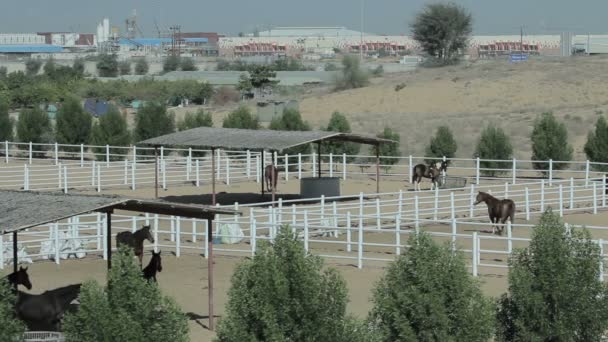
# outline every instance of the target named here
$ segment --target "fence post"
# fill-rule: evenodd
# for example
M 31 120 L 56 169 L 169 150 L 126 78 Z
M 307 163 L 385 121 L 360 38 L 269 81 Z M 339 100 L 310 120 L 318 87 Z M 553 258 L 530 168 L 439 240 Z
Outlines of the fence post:
M 256 247 L 257 243 L 257 223 L 255 219 L 252 220 L 250 237 L 251 249 L 251 255 L 254 256 L 255 256 Z
M 380 199 L 378 198 L 376 198 L 376 225 L 378 230 L 382 229 L 381 228 L 381 214 L 380 203 Z
M 54 159 L 55 165 L 58 165 L 58 144 L 56 141 L 54 144 Z
M 479 185 L 480 183 L 480 159 L 478 156 L 476 159 L 476 184 Z
M 403 190 L 400 189 L 399 191 L 398 204 L 398 208 L 397 212 L 400 217 L 402 215 L 403 207 Z
M 455 203 L 454 192 L 450 192 L 450 197 L 451 215 L 451 219 L 454 220 L 456 218 L 455 213 Z
M 200 187 L 200 168 L 199 159 L 196 159 L 195 164 L 195 181 L 196 187 Z
M 549 186 L 552 186 L 553 184 L 553 160 L 551 159 L 549 159 Z
M 256 169 L 255 167 L 256 175 L 256 183 L 260 183 L 260 156 L 258 155 L 257 154 L 255 158 L 256 162 Z
M 597 214 L 597 182 L 594 181 L 593 184 L 593 214 Z
M 413 159 L 412 155 L 409 155 L 408 158 L 408 173 L 407 171 L 408 176 L 408 180 L 411 185 L 413 182 L 413 174 L 412 176 L 413 168 Z
M 570 209 L 574 209 L 574 180 L 572 176 L 570 179 L 570 203 L 569 207 Z
M 316 173 L 316 154 L 314 151 L 312 154 L 312 174 L 313 178 Z
M 24 183 L 23 187 L 25 191 L 28 191 L 29 189 L 29 168 L 27 164 L 24 164 L 24 179 L 23 183 Z
M 9 164 L 9 145 L 8 141 L 5 141 L 5 163 Z M 1 246 L 0 248 L 0 252 L 2 252 L 1 250 Z M 3 265 L 3 263 L 0 263 L 0 265 Z
M 194 244 L 197 240 L 197 223 L 195 218 L 192 218 L 191 221 L 192 232 L 191 239 Z
M 559 185 L 559 211 L 560 217 L 563 217 L 563 187 L 561 183 Z M 595 198 L 594 199 L 595 201 Z
M 286 154 L 284 155 L 285 173 L 285 181 L 288 181 L 289 179 L 289 158 L 288 154 Z
M 438 187 L 435 187 L 434 196 L 434 213 L 433 218 L 435 221 L 438 219 L 438 215 L 439 197 L 439 191 Z
M 505 182 L 505 186 L 504 197 L 507 198 L 509 197 L 509 183 L 507 182 Z
M 527 186 L 525 189 L 525 205 L 526 221 L 529 221 L 530 219 L 530 212 L 529 193 L 529 189 Z
M 320 202 L 320 220 L 321 222 L 324 220 L 325 216 L 325 196 L 323 195 L 321 195 Z
M 309 228 L 308 223 L 308 212 L 306 209 L 304 212 L 304 248 L 306 253 L 308 253 L 309 248 L 308 243 Z
M 473 241 L 472 256 L 472 268 L 473 276 L 477 278 L 478 272 L 478 261 L 477 257 L 478 251 L 478 239 L 477 232 L 473 232 L 472 243 Z
M 474 184 L 471 184 L 470 191 L 470 201 L 469 218 L 475 217 L 474 216 L 474 205 L 475 197 L 474 193 L 475 189 L 474 190 L 475 186 Z
M 59 235 L 59 226 L 56 222 L 55 225 L 55 237 L 54 235 L 55 241 L 55 262 L 56 264 L 60 264 L 61 255 L 60 254 L 61 249 Z M 107 257 L 107 251 L 106 253 L 106 259 Z M 109 246 L 105 247 L 108 248 L 109 248 Z
M 126 185 L 128 184 L 128 161 L 126 158 L 124 161 L 124 178 L 123 182 L 125 186 Z
M 363 194 L 364 193 L 360 192 L 359 197 L 359 214 L 361 221 L 363 217 Z M 363 221 L 359 222 L 362 223 L 362 222 Z
M 166 178 L 166 163 L 164 159 L 161 159 L 161 163 L 162 179 L 162 186 L 165 191 L 167 189 Z
M 517 170 L 516 165 L 516 158 L 513 158 L 512 165 L 512 184 L 516 184 L 516 174 Z
M 230 185 L 230 158 L 227 157 L 226 160 L 226 185 Z
M 97 192 L 101 192 L 101 169 L 100 165 L 97 165 Z
M 248 179 L 250 179 L 251 175 L 251 154 L 250 150 L 247 150 L 246 153 L 246 174 Z
M 135 190 L 136 186 L 136 162 L 134 161 L 132 162 L 131 173 L 131 189 L 134 190 Z
M 109 166 L 110 158 L 110 151 L 109 146 L 110 145 L 106 144 L 106 168 L 110 167 Z
M 134 144 L 133 146 L 133 162 L 136 162 L 137 160 L 137 148 Z
M 343 165 L 342 170 L 343 174 L 342 176 L 343 180 L 346 180 L 347 170 L 346 155 L 344 152 L 342 155 L 342 163 Z
M 158 252 L 158 237 L 159 219 L 158 214 L 155 214 L 154 219 L 154 228 L 153 232 L 154 240 L 154 251 L 157 252 Z M 146 225 L 149 225 L 148 220 L 146 220 Z
M 84 167 L 84 144 L 80 144 L 80 166 L 81 168 Z
M 33 151 L 32 146 L 32 142 L 29 142 L 29 163 L 31 166 L 32 162 L 32 157 Z
M 181 255 L 181 250 L 180 252 L 181 246 L 181 217 L 178 216 L 177 218 L 176 229 L 176 235 L 175 239 L 176 243 L 176 257 L 180 257 Z
M 4 262 L 5 264 L 4 255 L 4 242 L 3 235 L 0 235 L 0 269 L 4 269 Z
M 507 239 L 508 239 L 507 243 L 508 247 L 508 252 L 510 256 L 512 253 L 512 223 L 510 219 L 507 222 Z
M 415 209 L 414 207 L 415 214 L 414 212 L 415 222 L 415 228 L 417 233 L 419 230 L 419 202 L 418 195 L 415 195 L 414 199 Z
M 395 234 L 396 242 L 396 254 L 398 257 L 401 253 L 401 249 L 400 232 L 400 221 L 401 219 L 399 215 L 396 215 L 395 220 L 396 223 L 395 228 L 396 236 Z
M 102 226 L 101 233 L 102 237 L 103 257 L 104 260 L 107 260 L 108 256 L 107 249 L 108 251 L 107 238 L 107 222 L 105 214 L 102 220 Z
M 598 244 L 599 244 L 600 254 L 599 252 L 600 257 L 599 268 L 600 266 L 599 273 L 599 277 L 600 281 L 604 282 L 604 254 L 603 239 L 599 239 Z
M 301 179 L 302 177 L 302 157 L 301 153 L 298 153 L 298 179 Z
M 588 160 L 586 160 L 585 173 L 585 187 L 588 187 L 589 178 L 590 166 L 590 161 Z
M 217 179 L 221 179 L 221 154 L 220 149 L 217 149 L 216 152 L 216 162 L 217 160 L 216 167 L 216 175 Z
M 605 208 L 606 206 L 606 174 L 604 174 L 602 178 L 602 187 L 601 191 L 602 197 L 602 207 Z
M 276 151 L 274 152 L 273 153 L 273 164 L 276 166 L 278 166 L 278 155 Z
M 192 148 L 189 148 L 188 151 L 189 154 L 188 154 L 186 162 L 186 180 L 189 181 L 190 181 L 191 177 L 192 161 Z
M 545 190 L 545 184 L 544 180 L 541 180 L 541 190 L 540 207 L 540 212 L 543 213 L 544 213 L 545 210 L 544 205 L 544 201 L 545 193 L 544 188 Z
M 64 170 L 63 174 L 64 180 L 63 185 L 64 183 L 64 193 L 67 194 L 68 192 L 68 181 L 67 168 L 68 167 L 64 166 Z
M 170 216 L 170 240 L 171 242 L 175 242 L 175 233 L 176 217 L 174 216 Z
M 358 268 L 361 269 L 363 265 L 363 216 L 361 215 L 359 216 L 358 237 L 358 257 L 357 255 L 358 263 Z
M 92 160 L 91 169 L 91 186 L 95 186 L 95 177 L 96 167 L 96 163 L 95 159 Z
M 58 183 L 58 188 L 61 189 L 62 189 L 62 165 L 60 164 L 55 164 L 57 165 Z
M 330 177 L 333 177 L 333 153 L 330 153 L 329 156 L 329 173 Z
M 457 227 L 457 223 L 456 219 L 452 218 L 451 223 L 451 244 L 452 252 L 455 252 L 456 250 L 456 243 Z
M 346 224 L 347 234 L 346 232 L 347 238 L 347 252 L 351 252 L 352 251 L 351 242 L 351 231 L 352 227 L 351 222 L 351 213 L 349 210 L 347 213 Z

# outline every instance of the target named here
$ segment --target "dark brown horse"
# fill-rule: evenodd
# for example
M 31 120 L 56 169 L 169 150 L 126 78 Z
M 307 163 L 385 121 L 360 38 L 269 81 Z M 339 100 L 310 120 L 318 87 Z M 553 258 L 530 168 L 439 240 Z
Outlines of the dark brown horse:
M 268 191 L 272 191 L 272 189 L 276 189 L 279 172 L 277 168 L 274 165 L 270 164 L 265 167 L 264 176 Z
M 502 236 L 502 231 L 504 227 L 505 222 L 509 219 L 512 225 L 514 222 L 515 204 L 512 200 L 508 199 L 500 200 L 487 193 L 483 192 L 479 192 L 476 197 L 476 202 L 473 204 L 476 205 L 482 202 L 485 202 L 488 208 L 489 217 L 492 223 L 492 233 L 495 233 L 495 229 L 498 225 L 498 223 L 502 223 L 502 228 L 498 228 L 498 234 Z
M 16 306 L 17 317 L 25 322 L 29 330 L 36 331 L 58 331 L 60 327 L 61 319 L 72 301 L 77 298 L 80 292 L 81 284 L 75 284 L 48 291 L 38 295 L 29 294 L 18 290 Z
M 17 287 L 15 286 L 21 285 L 25 286 L 28 290 L 31 290 L 32 286 L 27 271 L 28 268 L 19 267 L 19 270 L 10 274 L 4 278 L 3 279 L 7 280 L 11 285 Z
M 155 282 L 157 282 L 156 276 L 157 272 L 161 272 L 162 270 L 161 256 L 161 252 L 156 253 L 152 250 L 152 257 L 149 263 L 143 270 L 143 277 L 148 281 L 152 279 Z
M 121 232 L 116 235 L 117 246 L 124 245 L 130 246 L 134 251 L 135 256 L 139 258 L 140 267 L 142 266 L 143 250 L 144 250 L 143 241 L 147 240 L 154 244 L 154 239 L 151 233 L 151 230 L 149 225 L 143 227 L 134 233 L 127 231 Z
M 438 185 L 439 175 L 440 177 L 441 171 L 437 167 L 435 163 L 431 163 L 430 165 L 419 164 L 414 167 L 412 173 L 412 181 L 414 185 L 414 191 L 421 191 L 420 184 L 423 178 L 430 178 L 432 183 L 431 188 L 433 191 L 433 187 Z

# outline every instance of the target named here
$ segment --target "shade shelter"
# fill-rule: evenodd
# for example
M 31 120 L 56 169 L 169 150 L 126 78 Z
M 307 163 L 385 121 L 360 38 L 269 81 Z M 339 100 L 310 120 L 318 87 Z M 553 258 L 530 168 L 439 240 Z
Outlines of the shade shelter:
M 0 202 L 3 206 L 0 210 L 0 233 L 3 235 L 12 233 L 13 241 L 13 269 L 17 272 L 18 259 L 17 250 L 19 231 L 48 223 L 91 212 L 102 212 L 106 214 L 107 224 L 107 267 L 111 269 L 111 244 L 112 214 L 114 210 L 121 210 L 143 212 L 164 215 L 173 215 L 191 218 L 204 219 L 208 221 L 208 230 L 207 234 L 209 242 L 208 253 L 209 319 L 209 328 L 213 330 L 213 235 L 212 222 L 217 214 L 225 214 L 234 215 L 239 213 L 229 209 L 196 205 L 189 205 L 156 200 L 147 200 L 131 199 L 114 196 L 96 196 L 53 193 L 10 191 L 0 190 Z
M 388 143 L 396 143 L 395 141 L 359 134 L 324 131 L 293 131 L 259 130 L 224 128 L 201 127 L 173 133 L 142 141 L 138 143 L 155 147 L 156 170 L 155 175 L 155 193 L 158 198 L 158 155 L 157 151 L 160 146 L 177 147 L 210 148 L 212 152 L 211 158 L 212 164 L 211 168 L 212 176 L 212 204 L 215 204 L 215 149 L 236 149 L 261 151 L 262 155 L 261 171 L 264 175 L 264 150 L 277 151 L 313 143 L 317 143 L 319 152 L 318 165 L 318 177 L 321 178 L 321 148 L 323 142 L 351 142 L 372 145 L 377 147 L 381 144 Z M 377 192 L 379 192 L 379 148 L 376 148 L 376 178 Z M 264 192 L 264 186 L 262 181 L 262 195 Z M 273 188 L 273 203 L 275 193 Z

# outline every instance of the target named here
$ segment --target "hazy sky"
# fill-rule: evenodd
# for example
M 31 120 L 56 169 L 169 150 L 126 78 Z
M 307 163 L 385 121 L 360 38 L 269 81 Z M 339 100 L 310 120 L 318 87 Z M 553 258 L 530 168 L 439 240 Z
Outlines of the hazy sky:
M 163 29 L 179 23 L 184 31 L 216 31 L 229 34 L 241 32 L 252 32 L 255 27 L 282 26 L 346 26 L 353 29 L 360 29 L 360 0 L 219 0 L 215 1 L 197 0 L 0 0 L 2 7 L 0 14 L 0 32 L 71 31 L 95 33 L 97 22 L 105 16 L 109 17 L 112 25 L 124 29 L 124 19 L 136 8 L 141 28 L 147 36 L 155 36 L 155 19 Z M 474 16 L 474 33 L 481 34 L 519 33 L 519 28 L 522 24 L 528 33 L 555 33 L 567 30 L 579 33 L 608 33 L 608 0 L 455 0 L 471 10 Z M 405 34 L 414 15 L 429 0 L 365 0 L 365 10 L 364 31 L 382 34 Z

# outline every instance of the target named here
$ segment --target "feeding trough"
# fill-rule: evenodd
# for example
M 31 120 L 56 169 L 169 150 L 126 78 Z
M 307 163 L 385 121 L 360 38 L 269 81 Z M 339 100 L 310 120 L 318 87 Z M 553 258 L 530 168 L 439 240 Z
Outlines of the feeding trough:
M 61 342 L 66 341 L 62 333 L 56 332 L 34 331 L 24 332 L 23 340 L 26 342 Z
M 440 180 L 440 184 L 439 188 L 442 189 L 451 189 L 462 188 L 466 187 L 467 179 L 463 177 L 452 177 L 446 176 L 444 180 Z
M 308 177 L 300 179 L 300 194 L 301 198 L 318 198 L 322 196 L 329 197 L 333 197 L 340 196 L 340 177 Z

